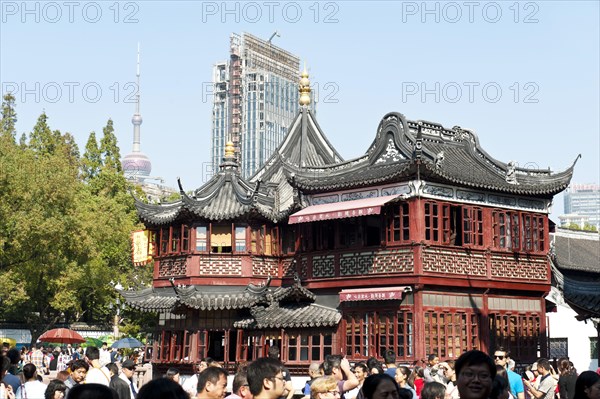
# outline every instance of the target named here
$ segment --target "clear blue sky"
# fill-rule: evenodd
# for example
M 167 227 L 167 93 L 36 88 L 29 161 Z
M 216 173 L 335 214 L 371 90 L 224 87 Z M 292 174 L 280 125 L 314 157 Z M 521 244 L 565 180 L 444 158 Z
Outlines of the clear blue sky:
M 134 104 L 128 100 L 135 77 L 137 43 L 141 42 L 142 149 L 153 161 L 153 175 L 163 177 L 173 187 L 179 175 L 186 190 L 204 184 L 203 165 L 209 161 L 211 105 L 209 91 L 213 63 L 228 58 L 230 32 L 247 32 L 266 39 L 276 30 L 281 33 L 272 43 L 302 57 L 320 94 L 316 117 L 327 136 L 346 160 L 363 154 L 373 139 L 378 123 L 385 113 L 397 110 L 413 120 L 421 119 L 475 130 L 485 150 L 501 161 L 515 160 L 519 164 L 563 171 L 581 153 L 572 182 L 600 182 L 599 70 L 599 1 L 473 2 L 320 2 L 122 1 L 25 2 L 1 0 L 0 77 L 3 91 L 17 86 L 18 133 L 30 131 L 41 111 L 46 110 L 51 128 L 74 134 L 82 152 L 90 131 L 100 134 L 109 117 L 114 121 L 122 156 L 131 151 Z M 562 195 L 555 197 L 554 220 L 563 210 Z

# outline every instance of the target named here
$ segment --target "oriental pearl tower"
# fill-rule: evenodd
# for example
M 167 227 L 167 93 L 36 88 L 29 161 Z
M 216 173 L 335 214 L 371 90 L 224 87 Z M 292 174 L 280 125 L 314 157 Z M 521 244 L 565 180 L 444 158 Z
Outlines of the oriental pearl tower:
M 150 176 L 152 166 L 149 157 L 142 153 L 140 149 L 140 145 L 141 141 L 140 136 L 140 127 L 142 123 L 142 117 L 140 113 L 140 47 L 138 42 L 137 63 L 136 77 L 137 81 L 136 109 L 132 118 L 133 130 L 133 145 L 132 152 L 128 154 L 123 158 L 122 163 L 124 174 L 126 178 L 135 182 L 141 183 Z

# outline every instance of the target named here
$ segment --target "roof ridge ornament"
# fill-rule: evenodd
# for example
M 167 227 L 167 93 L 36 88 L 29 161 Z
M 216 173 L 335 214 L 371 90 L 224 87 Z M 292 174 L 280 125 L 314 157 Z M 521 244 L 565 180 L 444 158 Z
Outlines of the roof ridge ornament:
M 517 162 L 515 161 L 509 161 L 507 165 L 507 168 L 505 176 L 505 181 L 510 184 L 519 184 L 516 178 L 517 173 L 516 172 L 516 168 Z
M 305 63 L 304 70 L 301 74 L 301 78 L 299 84 L 299 91 L 300 95 L 299 102 L 300 105 L 306 108 L 310 105 L 311 100 L 310 95 L 311 91 L 310 84 L 309 75 L 306 69 L 306 65 Z

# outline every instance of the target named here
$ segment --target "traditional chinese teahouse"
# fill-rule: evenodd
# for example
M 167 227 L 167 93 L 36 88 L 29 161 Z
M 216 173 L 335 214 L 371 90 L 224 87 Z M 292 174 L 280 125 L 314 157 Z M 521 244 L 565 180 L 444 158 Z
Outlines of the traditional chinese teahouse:
M 305 72 L 300 82 L 301 108 L 280 147 L 264 166 L 249 180 L 242 179 L 234 144 L 229 143 L 220 171 L 206 184 L 188 195 L 181 186 L 181 200 L 156 206 L 137 202 L 139 216 L 154 236 L 154 279 L 152 289 L 121 292 L 130 306 L 159 314 L 159 327 L 155 335 L 152 360 L 158 367 L 177 363 L 179 367 L 209 355 L 229 366 L 263 356 L 271 344 L 281 347 L 282 360 L 294 370 L 305 370 L 307 364 L 339 351 L 356 361 L 394 349 L 400 362 L 410 363 L 434 352 L 443 358 L 457 358 L 463 351 L 504 345 L 522 362 L 532 361 L 547 350 L 546 307 L 544 297 L 550 288 L 548 215 L 553 196 L 568 187 L 574 165 L 562 172 L 524 168 L 496 160 L 480 147 L 476 133 L 456 126 L 450 130 L 433 122 L 407 120 L 401 113 L 388 113 L 380 122 L 373 142 L 362 157 L 345 162 L 327 139 L 308 107 L 310 92 L 308 76 Z

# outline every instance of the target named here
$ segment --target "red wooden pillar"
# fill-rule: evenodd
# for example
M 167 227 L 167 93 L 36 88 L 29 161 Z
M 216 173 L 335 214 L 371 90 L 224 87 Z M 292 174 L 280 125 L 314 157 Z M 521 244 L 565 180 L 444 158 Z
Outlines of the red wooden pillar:
M 422 289 L 415 289 L 413 293 L 414 305 L 414 314 L 413 319 L 415 335 L 415 340 L 414 338 L 415 346 L 415 360 L 419 360 L 427 357 L 425 341 L 424 315 L 423 306 L 423 293 Z

